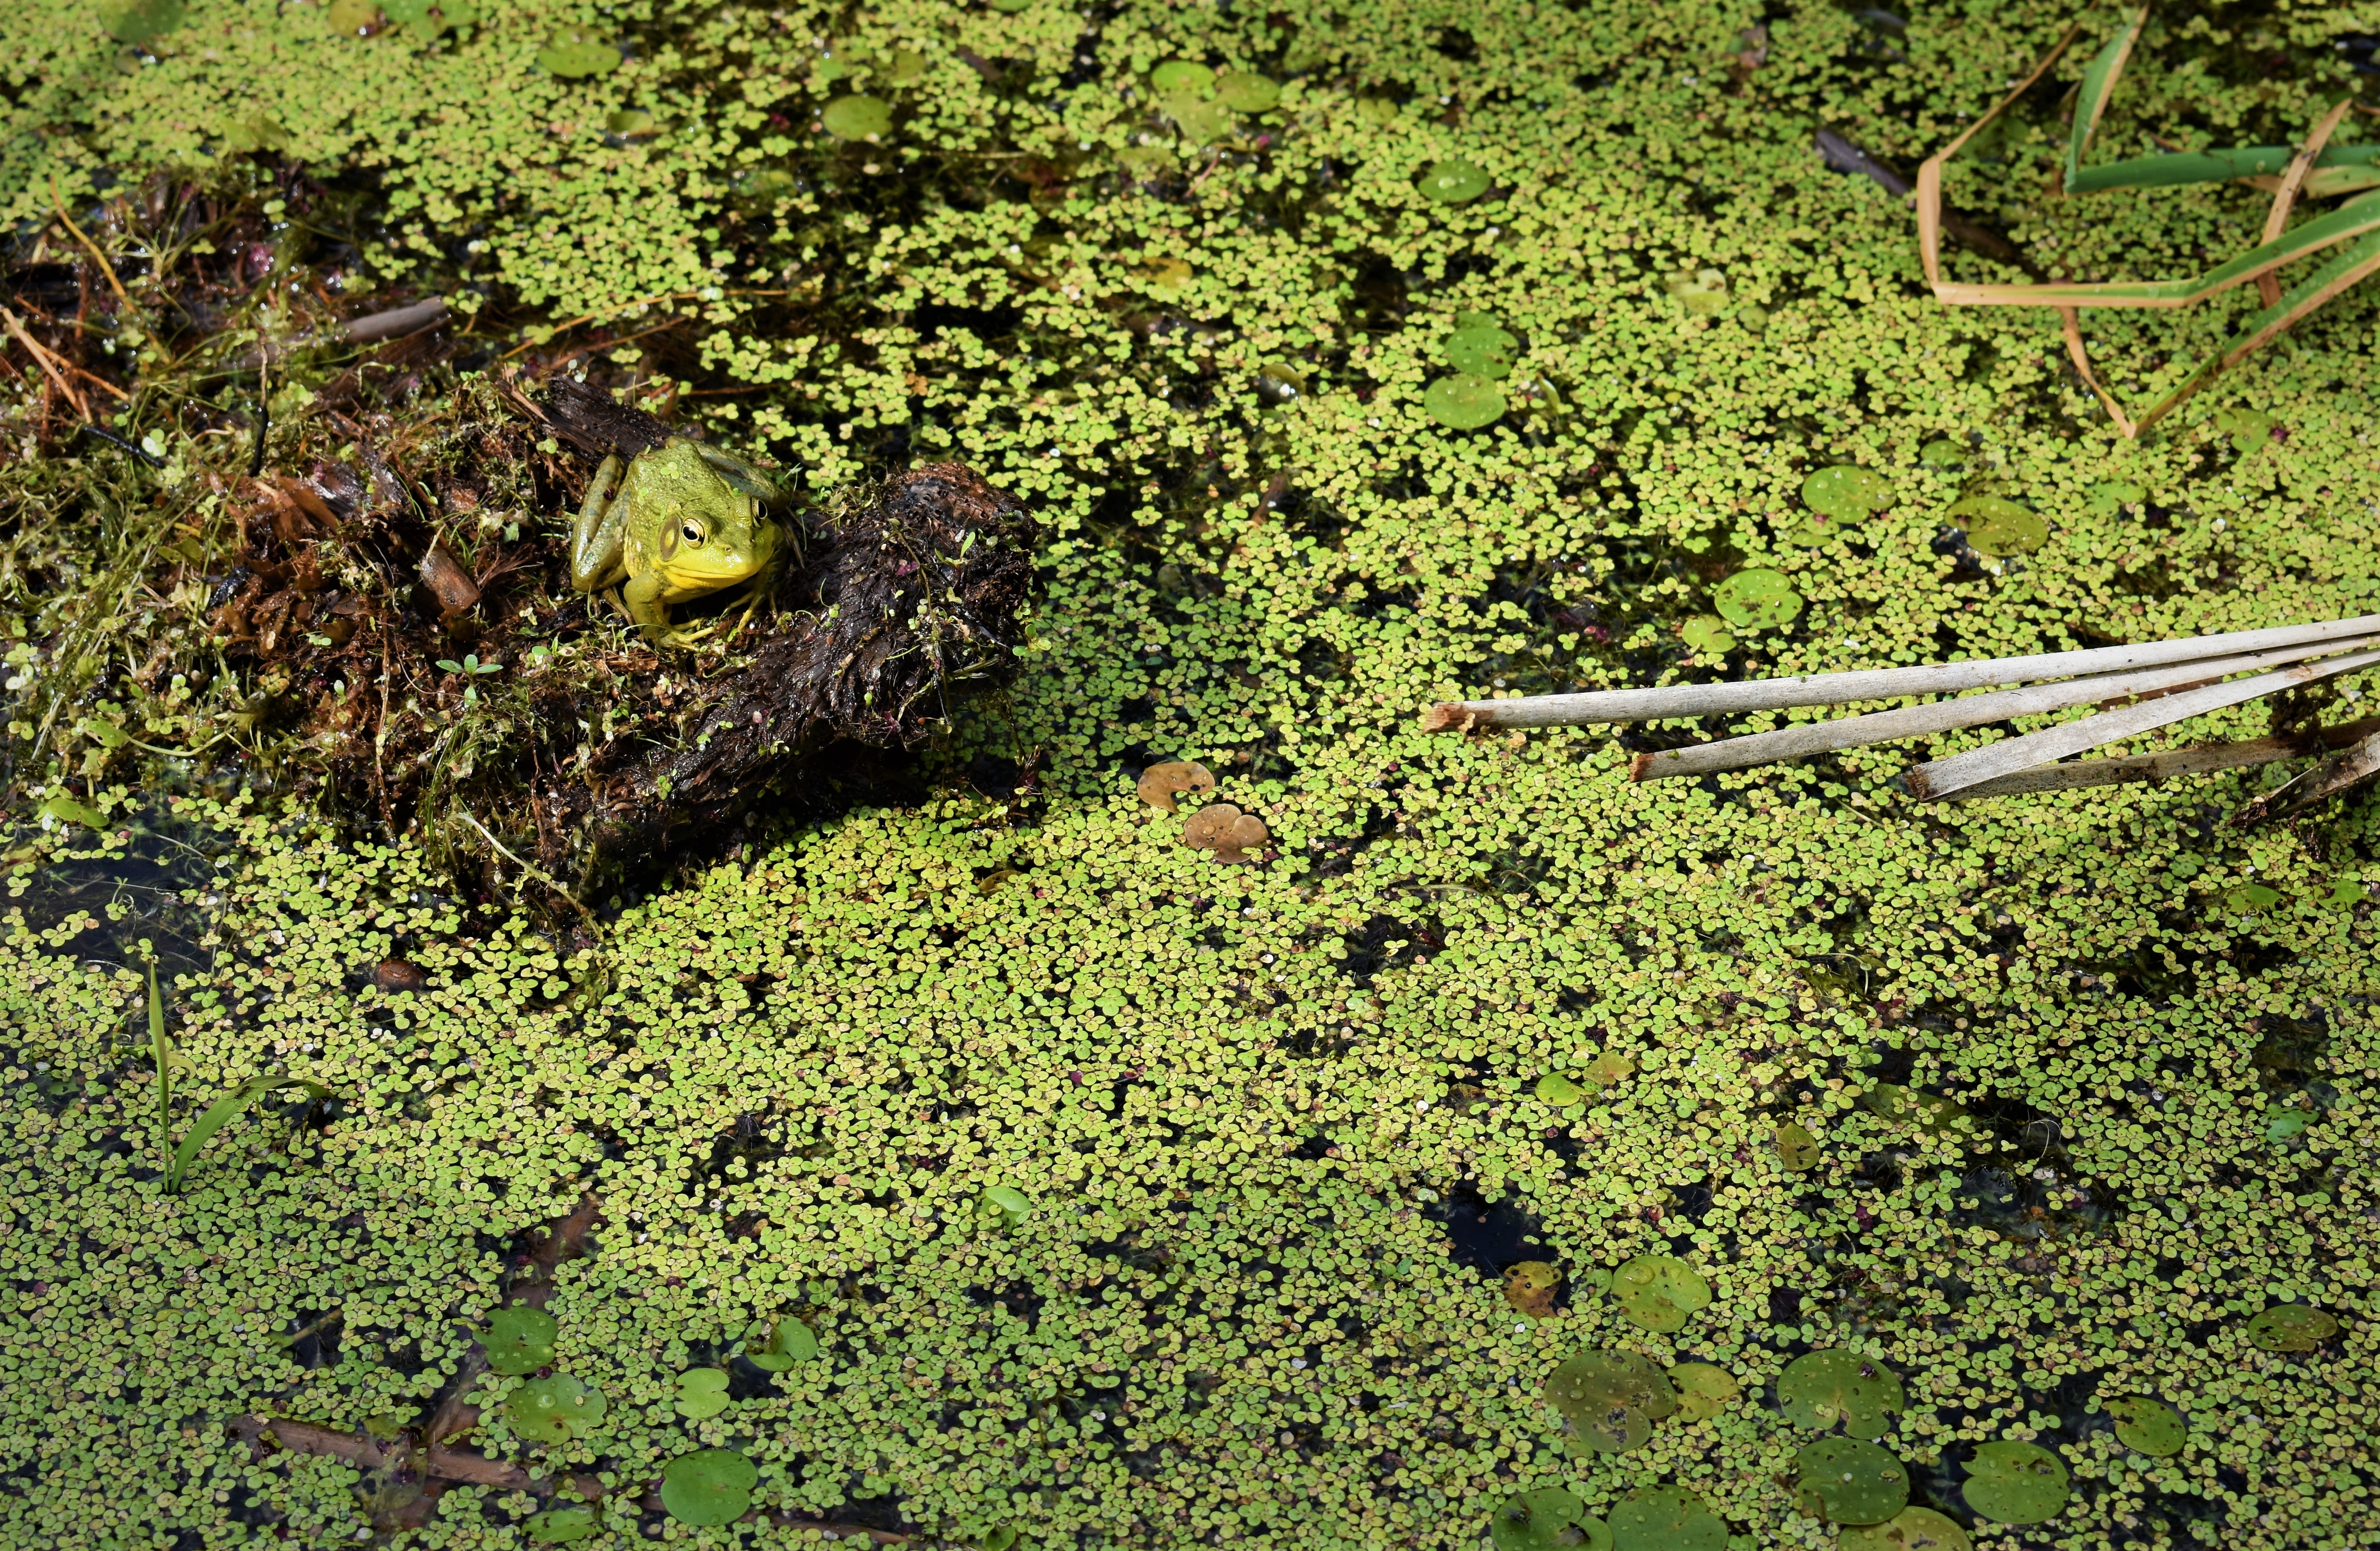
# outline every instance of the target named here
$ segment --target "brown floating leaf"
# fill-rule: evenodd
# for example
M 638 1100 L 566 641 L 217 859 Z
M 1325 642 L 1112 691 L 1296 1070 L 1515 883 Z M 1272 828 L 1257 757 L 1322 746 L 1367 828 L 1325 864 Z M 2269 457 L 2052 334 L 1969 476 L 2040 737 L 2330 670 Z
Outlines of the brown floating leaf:
M 1210 772 L 1200 763 L 1184 761 L 1170 761 L 1148 766 L 1137 781 L 1136 791 L 1142 800 L 1169 812 L 1175 811 L 1175 798 L 1184 792 L 1201 794 L 1213 790 L 1216 783 Z
M 1220 862 L 1235 863 L 1246 861 L 1245 849 L 1263 845 L 1269 837 L 1269 830 L 1257 817 L 1244 813 L 1231 803 L 1211 804 L 1192 816 L 1185 824 L 1182 842 L 1185 847 L 1212 850 Z
M 1503 1296 L 1513 1309 L 1536 1318 L 1550 1317 L 1554 1312 L 1554 1299 L 1561 1279 L 1560 1269 L 1548 1262 L 1527 1261 L 1515 1264 L 1507 1270 Z
M 413 963 L 398 959 L 383 959 L 375 969 L 374 981 L 376 987 L 384 992 L 405 991 L 415 992 L 426 989 L 428 983 L 426 973 Z

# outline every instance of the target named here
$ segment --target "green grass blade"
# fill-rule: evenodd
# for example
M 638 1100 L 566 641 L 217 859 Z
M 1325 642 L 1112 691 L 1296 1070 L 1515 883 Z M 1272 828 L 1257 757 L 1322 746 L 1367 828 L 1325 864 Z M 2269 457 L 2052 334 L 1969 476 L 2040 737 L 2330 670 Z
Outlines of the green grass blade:
M 2123 68 L 2125 61 L 2146 22 L 2147 7 L 2143 6 L 2125 27 L 2117 32 L 2085 68 L 2079 83 L 2066 159 L 2064 187 L 2069 193 L 2077 191 L 2082 158 Z
M 171 1050 L 165 1032 L 164 1011 L 154 959 L 148 967 L 148 1016 L 152 1052 L 157 1072 L 158 1105 L 158 1144 L 160 1156 L 167 1154 L 172 1147 L 170 1111 L 171 1091 Z
M 2143 433 L 2219 373 L 2380 268 L 2380 232 L 2375 232 L 2356 242 L 2286 292 L 2277 302 L 2252 317 L 2234 341 L 2206 360 L 2176 392 L 2140 421 L 2138 430 Z
M 165 1181 L 165 1194 L 179 1193 L 189 1166 L 206 1142 L 250 1107 L 263 1094 L 282 1088 L 303 1088 L 316 1100 L 330 1097 L 330 1090 L 311 1081 L 266 1075 L 249 1079 L 212 1105 L 199 1117 L 176 1151 Z
M 2123 188 L 2157 188 L 2276 175 L 2287 167 L 2296 150 L 2289 146 L 2255 146 L 2135 158 L 2069 173 L 2065 185 L 2067 192 L 2077 194 Z M 2313 165 L 2317 169 L 2369 166 L 2380 159 L 2380 144 L 2325 147 Z

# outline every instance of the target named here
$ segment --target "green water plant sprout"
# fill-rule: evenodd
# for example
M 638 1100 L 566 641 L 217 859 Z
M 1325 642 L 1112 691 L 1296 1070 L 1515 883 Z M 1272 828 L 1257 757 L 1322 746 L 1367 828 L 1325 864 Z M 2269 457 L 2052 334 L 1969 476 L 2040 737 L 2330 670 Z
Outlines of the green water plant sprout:
M 1916 189 L 1921 256 L 1926 277 L 1938 299 L 1949 305 L 2046 305 L 2058 310 L 2071 360 L 2125 437 L 2136 437 L 2170 413 L 2199 388 L 2380 268 L 2380 191 L 2361 193 L 2336 211 L 2286 230 L 2296 199 L 2369 189 L 2380 180 L 2380 144 L 2331 146 L 2330 140 L 2354 104 L 2352 97 L 2338 103 L 2298 147 L 2272 145 L 2158 154 L 2085 168 L 2082 157 L 2150 14 L 2144 3 L 2093 58 L 2076 90 L 2061 183 L 2069 196 L 2120 189 L 2164 188 L 2220 181 L 2248 181 L 2274 192 L 2261 243 L 2194 278 L 2138 282 L 1967 285 L 1944 280 L 1940 259 L 1943 166 L 1971 140 L 1993 128 L 2072 43 L 2082 26 L 2077 22 L 2008 95 L 1920 167 Z M 2265 307 L 2163 400 L 2135 420 L 2094 372 L 2078 319 L 2081 307 L 2186 308 L 2252 281 Z M 2284 293 L 2276 273 L 2289 263 L 2344 243 L 2347 247 Z
M 267 1074 L 247 1080 L 212 1105 L 194 1122 L 178 1145 L 173 1145 L 163 1184 L 164 1194 L 179 1194 L 200 1151 L 205 1143 L 269 1093 L 289 1088 L 302 1089 L 316 1103 L 331 1097 L 331 1089 L 310 1080 Z M 159 1143 L 162 1152 L 171 1142 L 172 1069 L 176 1059 L 166 1032 L 164 1004 L 153 959 L 148 970 L 148 1020 L 157 1083 Z

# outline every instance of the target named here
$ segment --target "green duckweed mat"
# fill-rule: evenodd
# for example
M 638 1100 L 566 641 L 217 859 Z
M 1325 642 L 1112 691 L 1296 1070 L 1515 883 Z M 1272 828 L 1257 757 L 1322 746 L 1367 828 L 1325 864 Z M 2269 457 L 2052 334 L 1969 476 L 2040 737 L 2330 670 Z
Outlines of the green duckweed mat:
M 261 801 L 146 798 L 111 748 L 63 739 L 17 811 L 65 780 L 111 827 L 18 830 L 0 983 L 8 1096 L 0 1157 L 0 1544 L 49 1546 L 816 1543 L 826 1531 L 1007 1545 L 1871 1546 L 2334 1548 L 2374 1544 L 2374 826 L 2368 793 L 2286 829 L 2225 824 L 2275 772 L 1919 809 L 1890 778 L 1994 730 L 1688 784 L 1628 785 L 1629 753 L 1695 728 L 1467 741 L 1412 730 L 1429 699 L 2010 653 L 2374 610 L 2374 292 L 2350 292 L 2134 446 L 2116 439 L 2042 312 L 1941 310 L 1920 285 L 1908 206 L 1811 149 L 1823 127 L 1907 169 L 1990 104 L 2072 18 L 2059 6 L 1364 5 L 742 6 L 30 2 L 0 18 L 0 202 L 24 230 L 162 167 L 289 212 L 298 174 L 367 194 L 382 219 L 341 279 L 615 336 L 683 316 L 682 416 L 831 483 L 908 457 L 964 457 L 1038 508 L 1044 593 L 1019 681 L 922 767 L 930 793 L 722 857 L 573 942 L 498 900 L 456 899 L 414 849 L 340 838 Z M 2098 138 L 2107 154 L 2294 140 L 2367 76 L 2380 6 L 2284 3 L 2162 9 Z M 2252 240 L 2266 198 L 2232 187 L 2048 198 L 2074 61 L 1951 176 L 1950 198 L 2049 273 L 2107 278 L 2189 272 Z M 2161 396 L 2255 305 L 2244 293 L 2186 314 L 2089 315 L 2096 367 L 2130 398 Z M 150 503 L 240 458 L 145 396 L 116 424 L 157 441 L 155 471 L 84 444 L 42 460 Z M 1179 845 L 1184 819 L 1134 795 L 1142 765 L 1198 759 L 1271 840 L 1239 867 Z M 82 573 L 53 567 L 6 581 L 10 690 L 37 686 Z M 592 1196 L 602 1215 L 533 1318 L 497 1310 L 545 1226 Z M 405 1463 L 407 1432 L 470 1402 L 483 1484 Z M 261 1095 L 163 1189 L 170 1149 L 220 1094 L 260 1073 L 322 1084 Z M 1987 553 L 1949 509 L 1984 497 L 2039 519 Z M 258 1439 L 252 1417 L 311 1423 L 379 1467 Z M 142 970 L 155 950 L 174 1069 L 164 1118 Z M 2262 734 L 2270 706 L 2192 723 L 2174 740 Z M 239 684 L 175 685 L 184 732 Z

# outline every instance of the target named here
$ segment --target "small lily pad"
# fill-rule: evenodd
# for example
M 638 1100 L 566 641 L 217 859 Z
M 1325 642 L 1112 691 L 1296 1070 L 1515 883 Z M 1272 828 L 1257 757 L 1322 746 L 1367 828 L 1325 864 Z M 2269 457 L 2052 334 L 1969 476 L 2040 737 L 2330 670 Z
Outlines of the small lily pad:
M 1968 543 L 1979 553 L 1995 557 L 2031 553 L 2042 547 L 2048 541 L 2049 530 L 2045 519 L 2030 509 L 2016 503 L 1994 496 L 1969 496 L 1954 504 L 1947 513 L 1951 521 L 1965 531 Z
M 747 1361 L 762 1370 L 772 1373 L 787 1371 L 799 1362 L 816 1360 L 820 1350 L 815 1333 L 801 1320 L 788 1318 L 757 1322 L 747 1334 L 744 1353 Z
M 1882 1363 L 1843 1349 L 1828 1349 L 1805 1354 L 1790 1364 L 1778 1380 L 1778 1400 L 1788 1419 L 1800 1425 L 1827 1432 L 1840 1424 L 1852 1437 L 1877 1438 L 1887 1430 L 1887 1415 L 1903 1410 L 1904 1391 L 1899 1376 Z
M 325 20 L 329 31 L 334 35 L 346 37 L 370 37 L 381 31 L 385 22 L 376 0 L 333 0 L 325 8 Z
M 978 1203 L 978 1215 L 997 1221 L 1003 1227 L 1014 1228 L 1019 1227 L 1029 1217 L 1034 1208 L 1030 1198 L 1012 1186 L 1001 1184 L 986 1188 Z
M 2145 499 L 2146 492 L 2141 485 L 2126 482 L 2099 482 L 2091 486 L 2088 493 L 2089 502 L 2094 510 L 2105 515 L 2112 515 L 2123 506 L 2141 503 Z
M 1960 1523 L 1928 1508 L 1906 1508 L 1884 1523 L 1867 1526 L 1848 1526 L 1840 1532 L 1837 1543 L 1838 1551 L 1972 1551 L 1972 1540 Z
M 1775 1134 L 1775 1144 L 1781 1166 L 1790 1172 L 1805 1172 L 1817 1166 L 1823 1156 L 1823 1147 L 1807 1130 L 1796 1122 L 1788 1121 L 1778 1125 Z
M 580 29 L 565 29 L 556 32 L 536 55 L 537 63 L 553 76 L 576 79 L 609 73 L 619 66 L 623 58 L 615 43 L 599 34 Z
M 1680 629 L 1681 641 L 1691 650 L 1700 654 L 1719 655 L 1732 650 L 1736 644 L 1736 640 L 1725 620 L 1715 615 L 1698 615 L 1686 619 Z
M 1425 392 L 1422 406 L 1430 418 L 1451 429 L 1469 430 L 1484 427 L 1501 418 L 1509 406 L 1502 391 L 1492 378 L 1462 372 L 1433 382 Z
M 1183 133 L 1199 146 L 1212 145 L 1226 139 L 1235 127 L 1235 116 L 1229 105 L 1220 101 L 1187 102 L 1172 98 L 1167 102 L 1168 112 Z
M 481 1343 L 490 1368 L 498 1374 L 514 1376 L 528 1374 L 553 1362 L 553 1344 L 560 1331 L 557 1320 L 542 1310 L 526 1306 L 508 1306 L 493 1312 Z
M 1855 523 L 1891 506 L 1895 495 L 1892 485 L 1882 475 L 1858 466 L 1845 465 L 1818 470 L 1805 478 L 1801 490 L 1802 500 L 1811 510 L 1840 522 Z
M 1150 85 L 1159 97 L 1187 102 L 1205 100 L 1216 94 L 1217 74 L 1204 64 L 1176 59 L 1158 65 L 1150 75 Z
M 1694 1313 L 1707 1306 L 1712 1299 L 1706 1281 L 1682 1260 L 1665 1254 L 1639 1255 L 1621 1264 L 1613 1275 L 1612 1292 L 1628 1318 L 1644 1327 L 1657 1332 L 1672 1333 L 1682 1329 Z
M 1521 342 L 1517 336 L 1494 324 L 1479 324 L 1458 328 L 1444 340 L 1445 358 L 1457 372 L 1500 380 L 1511 375 Z
M 2264 884 L 2249 883 L 2235 887 L 2227 892 L 2225 898 L 2227 908 L 2234 914 L 2258 914 L 2281 899 L 2280 892 Z
M 1490 1535 L 1499 1551 L 1555 1551 L 1568 1543 L 1557 1537 L 1585 1517 L 1584 1506 L 1574 1495 L 1558 1486 L 1517 1494 L 1500 1506 L 1491 1516 Z
M 635 109 L 614 110 L 606 116 L 605 126 L 608 132 L 625 138 L 631 138 L 650 133 L 657 127 L 654 116 L 646 111 Z
M 1598 1054 L 1581 1074 L 1585 1081 L 1599 1089 L 1614 1086 L 1631 1075 L 1634 1069 L 1633 1063 L 1626 1057 L 1614 1052 L 1606 1051 Z
M 1936 439 L 1927 443 L 1920 449 L 1919 458 L 1922 462 L 1937 468 L 1957 467 L 1964 464 L 1968 451 L 1958 443 L 1946 439 Z
M 1633 1495 L 1614 1508 L 1609 1518 L 1614 1551 L 1724 1551 L 1729 1538 L 1726 1523 L 1708 1510 L 1696 1496 L 1682 1487 L 1655 1487 Z
M 665 1509 L 679 1521 L 694 1525 L 714 1525 L 733 1522 L 750 1508 L 750 1493 L 759 1478 L 757 1467 L 740 1452 L 712 1447 L 673 1458 L 663 1468 L 661 1496 Z
M 1962 1490 L 1967 1507 L 1978 1516 L 1999 1523 L 2026 1524 L 2046 1521 L 2063 1509 L 2070 1495 L 2070 1477 L 2065 1464 L 2056 1454 L 2036 1445 L 2017 1440 L 1997 1440 L 1980 1445 L 1969 1464 Z
M 2169 1457 L 2181 1451 L 2187 1441 L 2187 1425 L 2174 1409 L 2160 1400 L 2145 1396 L 2120 1396 L 2106 1401 L 2103 1408 L 2113 1420 L 2117 1437 L 2128 1447 L 2139 1453 L 2156 1458 Z
M 1554 1313 L 1553 1301 L 1561 1280 L 1560 1270 L 1550 1263 L 1539 1261 L 1524 1261 L 1512 1265 L 1506 1272 L 1504 1293 L 1507 1303 L 1517 1311 L 1536 1318 L 1550 1317 Z
M 1438 162 L 1422 174 L 1415 186 L 1423 196 L 1436 202 L 1454 204 L 1467 203 L 1484 194 L 1490 186 L 1490 177 L 1485 169 L 1467 160 L 1453 158 Z
M 2276 1353 L 2311 1352 L 2339 1333 L 2338 1322 L 2322 1309 L 2301 1304 L 2275 1304 L 2249 1318 L 2243 1329 L 2249 1342 L 2261 1349 Z
M 105 31 L 120 43 L 138 46 L 179 28 L 186 15 L 185 0 L 130 0 L 103 10 Z
M 730 1405 L 729 1376 L 723 1369 L 706 1367 L 691 1370 L 678 1375 L 674 1410 L 687 1420 L 698 1421 L 718 1415 Z
M 864 94 L 851 94 L 838 97 L 827 104 L 820 116 L 820 122 L 829 134 L 844 140 L 875 140 L 888 133 L 892 126 L 892 105 L 882 99 Z
M 1536 1097 L 1555 1107 L 1566 1107 L 1583 1103 L 1586 1096 L 1586 1093 L 1568 1078 L 1559 1073 L 1548 1073 L 1540 1078 L 1535 1087 Z
M 929 68 L 929 62 L 923 53 L 908 48 L 895 48 L 879 68 L 884 79 L 892 85 L 905 85 L 923 78 Z
M 1667 1375 L 1678 1394 L 1677 1414 L 1687 1422 L 1707 1421 L 1741 1396 L 1741 1387 L 1736 1379 L 1723 1368 L 1702 1362 L 1682 1362 L 1671 1368 Z
M 1738 629 L 1781 629 L 1791 624 L 1800 614 L 1804 603 L 1783 574 L 1765 568 L 1754 568 L 1734 573 L 1720 582 L 1712 593 L 1713 606 L 1727 623 Z
M 561 1545 L 589 1538 L 597 1533 L 601 1527 L 598 1510 L 582 1504 L 547 1509 L 530 1516 L 523 1524 L 528 1539 L 537 1545 Z
M 2312 1117 L 2305 1110 L 2277 1105 L 2267 1109 L 2265 1135 L 2267 1141 L 2276 1143 L 2290 1141 L 2301 1135 L 2309 1126 Z
M 1575 1447 L 1595 1452 L 1619 1453 L 1638 1447 L 1649 1438 L 1652 1423 L 1674 1413 L 1678 1408 L 1677 1394 L 1660 1369 L 1634 1352 L 1593 1350 L 1578 1352 L 1554 1370 L 1545 1383 L 1546 1402 L 1566 1419 Z
M 1831 1435 L 1813 1441 L 1797 1452 L 1795 1506 L 1802 1514 L 1839 1523 L 1862 1525 L 1884 1522 L 1908 1505 L 1910 1481 L 1907 1470 L 1888 1451 L 1873 1442 Z
M 1213 80 L 1215 97 L 1228 107 L 1243 113 L 1261 113 L 1277 105 L 1281 93 L 1281 86 L 1269 78 L 1258 73 L 1245 71 L 1226 71 Z
M 2228 436 L 2235 451 L 2244 457 L 2258 451 L 2267 444 L 2276 422 L 2272 416 L 2251 409 L 2222 409 L 2214 414 L 2212 424 L 2216 431 Z
M 506 1420 L 516 1434 L 534 1442 L 555 1444 L 588 1435 L 605 1415 L 606 1404 L 601 1390 L 565 1374 L 531 1381 L 516 1388 L 505 1402 Z
M 1721 272 L 1714 269 L 1679 270 L 1665 278 L 1665 289 L 1670 297 L 1694 316 L 1711 316 L 1724 310 L 1727 300 L 1726 281 Z

